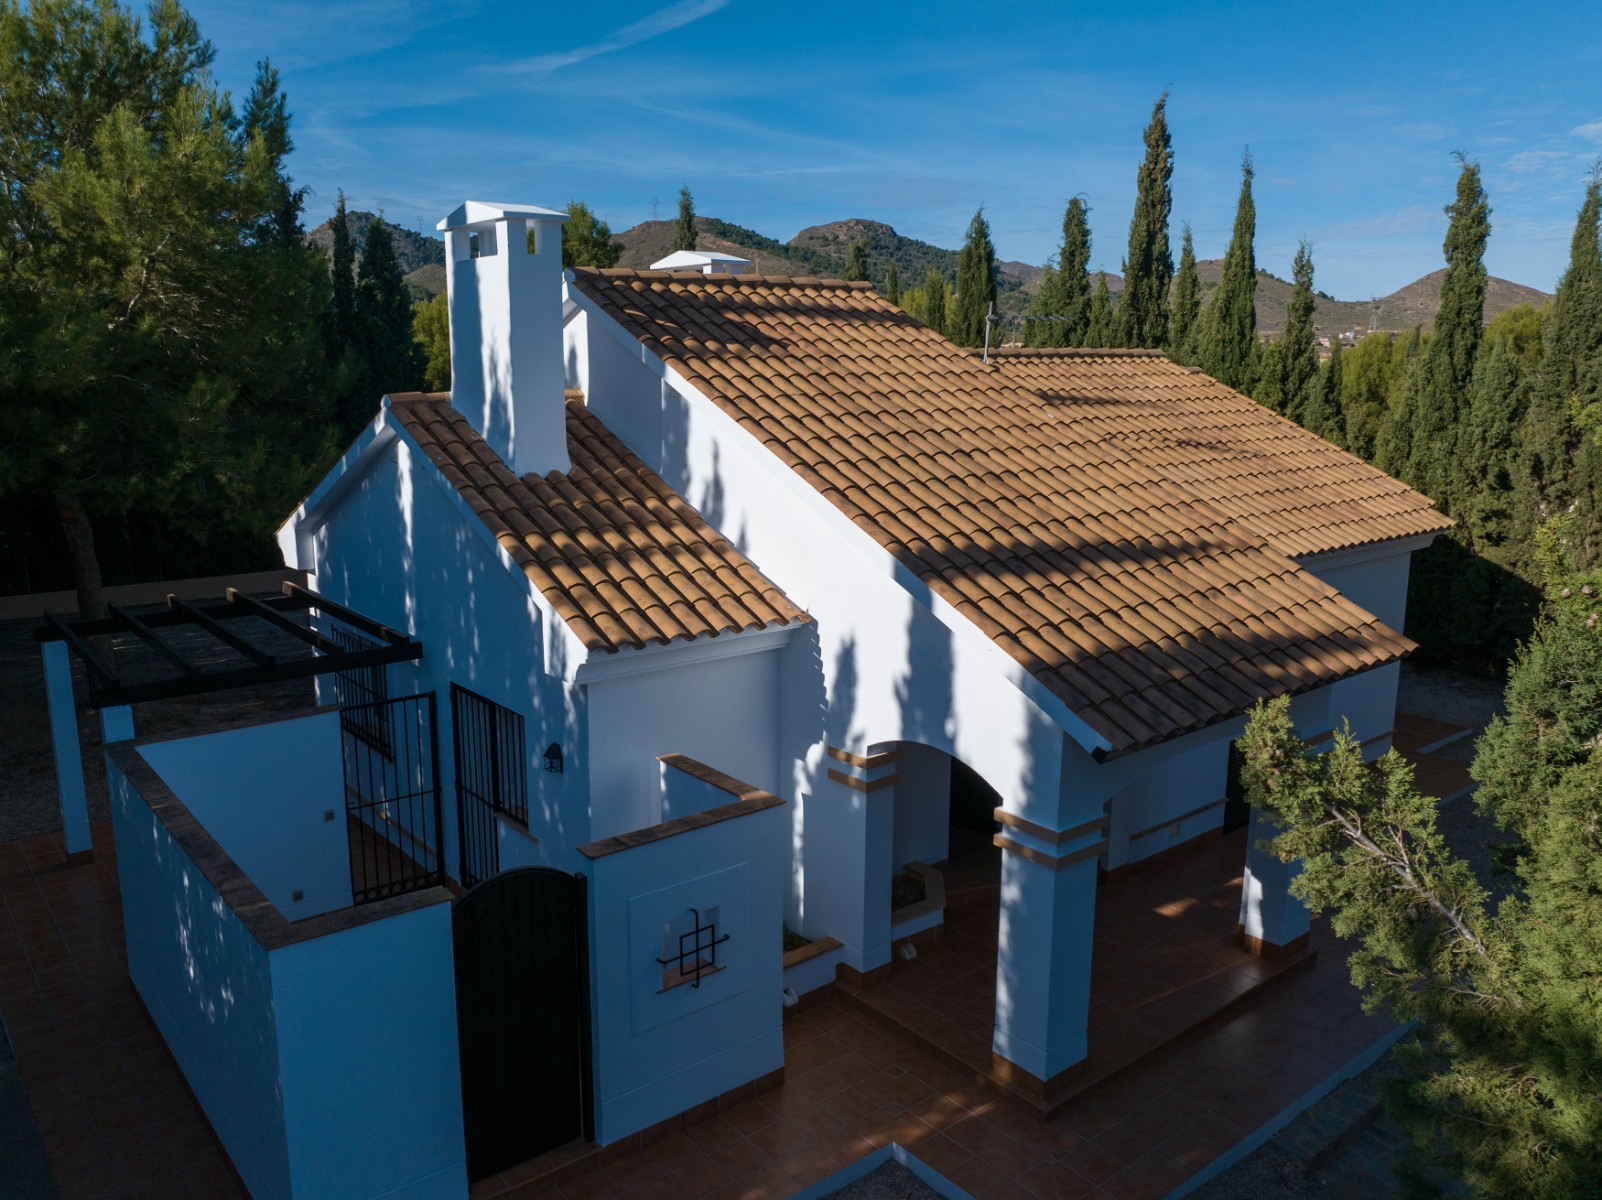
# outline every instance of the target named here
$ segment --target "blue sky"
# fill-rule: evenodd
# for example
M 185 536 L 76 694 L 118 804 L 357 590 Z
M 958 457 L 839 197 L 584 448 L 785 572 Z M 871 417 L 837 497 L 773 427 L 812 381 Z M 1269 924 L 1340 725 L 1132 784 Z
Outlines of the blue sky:
M 280 67 L 296 124 L 291 173 L 310 190 L 308 224 L 326 218 L 341 187 L 351 204 L 419 229 L 468 198 L 559 205 L 579 197 L 617 230 L 673 209 L 681 181 L 692 187 L 697 209 L 785 240 L 808 225 L 855 216 L 885 221 L 904 234 L 954 248 L 977 205 L 984 204 L 1000 257 L 1039 263 L 1056 250 L 1065 199 L 1084 192 L 1092 208 L 1093 264 L 1117 271 L 1127 236 L 1144 123 L 1165 87 L 1175 154 L 1175 219 L 1192 225 L 1200 258 L 1221 256 L 1233 221 L 1242 152 L 1249 146 L 1257 167 L 1258 264 L 1284 277 L 1301 236 L 1313 242 L 1318 287 L 1345 300 L 1385 294 L 1438 266 L 1459 148 L 1480 162 L 1494 214 L 1488 264 L 1492 273 L 1551 291 L 1563 268 L 1589 165 L 1602 155 L 1602 19 L 1594 3 L 1456 3 L 1438 20 L 1434 6 L 1120 3 L 775 3 L 770 0 L 592 0 L 588 4 L 457 0 L 195 0 L 189 7 L 217 47 L 220 82 L 241 93 L 263 55 Z

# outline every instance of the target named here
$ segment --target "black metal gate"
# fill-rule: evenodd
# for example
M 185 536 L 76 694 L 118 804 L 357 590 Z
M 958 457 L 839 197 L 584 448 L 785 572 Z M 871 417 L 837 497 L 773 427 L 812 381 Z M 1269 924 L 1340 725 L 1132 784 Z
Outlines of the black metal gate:
M 499 869 L 498 844 L 495 813 L 503 812 L 527 825 L 527 766 L 523 716 L 454 683 L 451 687 L 452 715 L 459 828 L 459 880 L 464 887 L 472 887 L 496 874 Z
M 593 1140 L 586 878 L 546 868 L 519 868 L 500 874 L 471 889 L 454 904 L 453 940 L 468 1178 L 472 1182 L 576 1139 Z
M 340 710 L 342 751 L 353 904 L 369 902 L 443 883 L 443 825 L 436 770 L 438 748 L 433 693 L 344 706 Z

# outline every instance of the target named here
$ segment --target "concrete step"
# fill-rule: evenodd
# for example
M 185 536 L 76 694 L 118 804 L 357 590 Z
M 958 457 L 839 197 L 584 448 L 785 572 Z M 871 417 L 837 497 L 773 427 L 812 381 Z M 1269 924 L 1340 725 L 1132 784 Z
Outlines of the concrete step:
M 1379 1090 L 1379 1076 L 1371 1073 L 1346 1081 L 1273 1136 L 1272 1143 L 1296 1160 L 1309 1172 L 1317 1170 L 1336 1153 L 1356 1140 L 1383 1111 Z

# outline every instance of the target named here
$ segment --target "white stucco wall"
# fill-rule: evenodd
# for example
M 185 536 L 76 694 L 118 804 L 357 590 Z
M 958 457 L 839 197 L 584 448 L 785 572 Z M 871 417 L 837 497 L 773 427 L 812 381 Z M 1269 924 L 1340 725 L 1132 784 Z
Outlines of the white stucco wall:
M 896 747 L 903 755 L 896 769 L 901 779 L 894 787 L 893 868 L 899 872 L 910 860 L 931 864 L 943 861 L 949 852 L 951 759 L 942 752 L 917 743 L 901 743 Z
M 1301 565 L 1397 631 L 1404 631 L 1411 552 L 1404 549 L 1386 553 L 1376 549 L 1371 556 L 1349 554 L 1309 559 Z M 1331 726 L 1340 728 L 1343 720 L 1350 722 L 1354 734 L 1364 743 L 1365 757 L 1373 760 L 1390 748 L 1401 665 L 1389 664 L 1336 683 L 1331 700 Z
M 591 785 L 595 799 L 591 836 L 597 839 L 652 825 L 685 813 L 664 810 L 658 756 L 681 753 L 767 791 L 778 791 L 778 648 L 667 667 L 679 656 L 661 657 L 663 668 L 613 676 L 587 684 Z
M 140 752 L 218 843 L 288 920 L 296 920 L 351 905 L 351 880 L 338 713 L 327 713 L 143 745 Z M 304 894 L 300 902 L 291 899 L 297 890 Z
M 273 951 L 271 960 L 286 1133 L 298 1197 L 382 1197 L 386 1200 L 460 1200 L 468 1190 L 463 1136 L 450 905 L 441 903 Z
M 292 1191 L 287 1136 L 279 1088 L 276 1015 L 268 956 L 113 763 L 107 764 L 129 977 L 251 1195 L 261 1200 L 288 1200 Z
M 785 851 L 784 808 L 775 807 L 706 826 L 597 859 L 589 864 L 592 986 L 596 1016 L 595 1065 L 598 1143 L 608 1144 L 780 1068 L 784 1060 L 782 1028 L 782 863 Z M 702 979 L 699 988 L 685 984 L 663 991 L 661 957 L 664 924 L 682 918 L 692 906 L 706 915 L 716 908 L 719 934 L 730 938 L 717 948 L 717 962 L 726 968 Z
M 544 618 L 520 573 L 509 571 L 453 497 L 435 468 L 398 436 L 354 486 L 329 507 L 328 520 L 307 540 L 312 559 L 302 562 L 315 590 L 418 638 L 425 648 L 419 663 L 389 667 L 390 695 L 433 691 L 439 714 L 440 780 L 447 870 L 455 877 L 459 868 L 450 683 L 455 682 L 524 716 L 530 833 L 538 842 L 514 844 L 519 859 L 502 865 L 546 865 L 578 870 L 574 847 L 591 839 L 584 690 L 546 672 Z M 544 771 L 539 757 L 553 740 L 564 748 L 564 771 L 559 774 Z

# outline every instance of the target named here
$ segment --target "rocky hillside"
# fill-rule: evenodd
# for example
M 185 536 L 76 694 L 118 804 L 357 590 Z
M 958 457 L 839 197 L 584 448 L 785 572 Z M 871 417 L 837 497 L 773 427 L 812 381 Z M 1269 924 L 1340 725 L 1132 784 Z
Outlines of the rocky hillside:
M 397 260 L 408 283 L 419 298 L 430 297 L 445 289 L 444 245 L 442 240 L 391 224 L 389 228 L 395 247 Z M 359 262 L 364 249 L 367 231 L 378 215 L 364 211 L 349 211 L 346 218 L 348 230 Z M 332 248 L 332 217 L 307 233 L 307 242 L 329 252 Z

